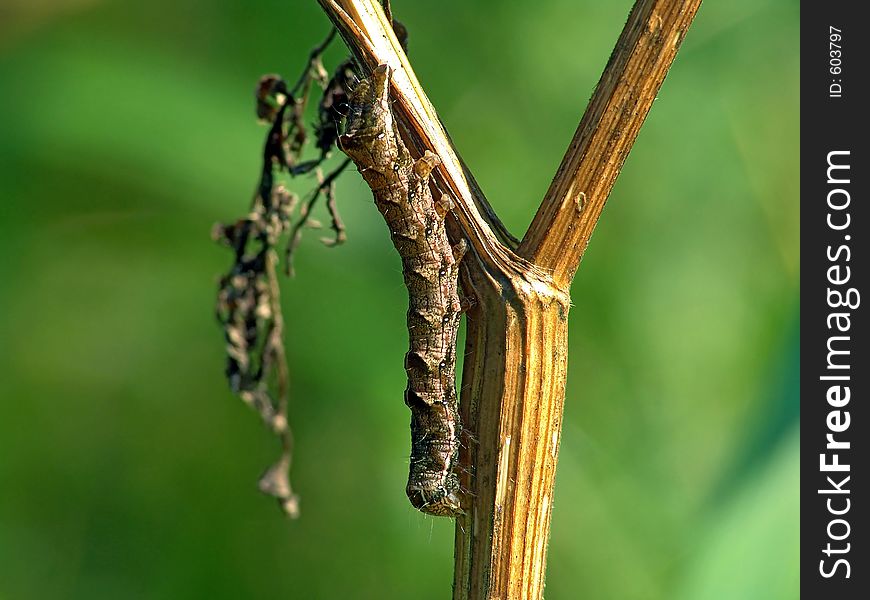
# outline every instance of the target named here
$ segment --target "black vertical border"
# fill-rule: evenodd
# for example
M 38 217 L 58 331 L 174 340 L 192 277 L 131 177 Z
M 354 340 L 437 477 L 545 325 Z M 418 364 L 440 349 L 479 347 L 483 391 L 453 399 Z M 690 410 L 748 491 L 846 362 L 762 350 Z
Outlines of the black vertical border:
M 845 600 L 870 597 L 870 534 L 866 529 L 870 483 L 865 466 L 870 433 L 867 408 L 870 361 L 866 352 L 868 333 L 863 302 L 870 302 L 870 296 L 861 297 L 861 305 L 854 309 L 830 307 L 827 298 L 828 288 L 844 290 L 853 287 L 864 293 L 867 269 L 866 237 L 870 235 L 867 206 L 870 169 L 867 150 L 868 118 L 870 103 L 866 89 L 870 71 L 867 51 L 870 23 L 861 18 L 859 1 L 816 0 L 802 3 L 801 28 L 801 197 L 803 209 L 801 219 L 801 590 L 804 598 Z M 829 336 L 847 334 L 850 369 L 836 372 L 851 376 L 848 382 L 823 381 L 821 376 L 835 374 L 827 369 Z M 826 450 L 829 412 L 836 410 L 849 411 L 850 424 L 846 431 L 834 434 L 837 439 L 851 443 L 849 450 Z M 848 150 L 849 184 L 828 184 L 828 152 Z M 830 26 L 842 30 L 842 74 L 833 74 L 831 70 Z M 850 386 L 851 398 L 848 404 L 838 409 L 827 402 L 827 391 L 835 382 Z M 851 465 L 848 473 L 821 472 L 820 457 L 822 453 L 839 454 L 839 462 Z M 836 187 L 848 190 L 850 205 L 845 211 L 830 211 L 827 194 Z M 829 313 L 850 312 L 850 331 L 846 333 L 828 329 Z M 840 541 L 829 539 L 828 524 L 839 517 L 849 522 L 848 537 Z M 829 571 L 838 557 L 848 560 L 851 577 L 845 578 L 845 566 L 841 564 L 833 576 L 825 579 L 820 572 L 820 560 Z M 850 267 L 850 282 L 835 287 L 828 280 L 830 267 L 840 265 L 839 277 Z M 845 474 L 851 479 L 841 488 L 850 490 L 848 494 L 825 494 L 818 491 L 831 488 L 827 475 L 839 484 Z M 833 221 L 842 223 L 846 211 L 851 219 L 849 229 L 835 232 L 827 224 L 828 212 L 835 212 Z M 834 510 L 843 510 L 846 498 L 850 499 L 849 511 L 839 516 L 830 513 L 826 502 L 831 499 Z M 842 84 L 842 98 L 829 97 L 832 83 Z M 828 542 L 834 548 L 849 548 L 848 553 L 825 555 Z M 833 535 L 840 537 L 847 529 L 841 522 L 832 526 Z M 850 247 L 833 261 L 828 258 L 843 245 Z M 846 197 L 841 193 L 834 193 L 835 204 Z

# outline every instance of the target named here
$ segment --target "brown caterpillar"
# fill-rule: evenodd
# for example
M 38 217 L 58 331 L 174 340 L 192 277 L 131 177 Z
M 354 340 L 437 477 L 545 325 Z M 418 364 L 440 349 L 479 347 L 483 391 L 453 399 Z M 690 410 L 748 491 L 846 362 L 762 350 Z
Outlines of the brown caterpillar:
M 466 247 L 464 241 L 454 247 L 449 242 L 443 221 L 453 204 L 446 195 L 436 204 L 429 187 L 429 175 L 441 160 L 429 150 L 418 160 L 413 160 L 395 125 L 389 102 L 390 71 L 386 65 L 380 65 L 369 79 L 361 81 L 350 97 L 350 107 L 345 134 L 339 140 L 341 149 L 352 159 L 373 192 L 375 203 L 389 226 L 393 243 L 402 260 L 403 274 L 409 297 L 407 321 L 411 345 L 405 359 L 408 382 L 404 400 L 411 411 L 411 444 L 410 469 L 406 492 L 412 504 L 422 512 L 442 516 L 463 515 L 459 479 L 455 471 L 458 463 L 460 423 L 455 382 L 455 348 L 461 310 L 458 288 L 458 268 Z

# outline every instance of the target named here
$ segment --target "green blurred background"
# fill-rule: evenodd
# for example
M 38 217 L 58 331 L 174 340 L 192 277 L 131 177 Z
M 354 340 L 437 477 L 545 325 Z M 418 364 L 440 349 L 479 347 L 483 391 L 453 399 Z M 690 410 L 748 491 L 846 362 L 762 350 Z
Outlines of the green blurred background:
M 402 403 L 405 295 L 398 260 L 366 190 L 354 173 L 341 179 L 338 199 L 350 233 L 345 247 L 325 249 L 310 231 L 297 255 L 297 277 L 284 287 L 292 388 L 291 420 L 298 440 L 292 479 L 303 501 L 300 521 L 285 521 L 271 501 L 255 492 L 256 477 L 278 452 L 256 417 L 228 392 L 223 377 L 222 337 L 212 315 L 216 278 L 231 256 L 208 239 L 212 223 L 241 215 L 253 191 L 264 130 L 253 117 L 253 87 L 260 74 L 277 71 L 296 78 L 308 50 L 328 29 L 316 1 L 0 0 L 0 340 L 0 599 L 278 598 L 321 599 L 449 598 L 452 566 L 452 522 L 418 515 L 403 496 L 408 450 L 407 410 Z M 799 364 L 798 1 L 734 0 L 703 5 L 620 178 L 573 287 L 570 372 L 549 554 L 547 599 L 790 599 L 798 597 Z M 628 13 L 628 1 L 549 0 L 538 2 L 394 1 L 395 12 L 411 29 L 410 50 L 421 80 L 493 205 L 515 233 L 522 233 L 548 185 Z

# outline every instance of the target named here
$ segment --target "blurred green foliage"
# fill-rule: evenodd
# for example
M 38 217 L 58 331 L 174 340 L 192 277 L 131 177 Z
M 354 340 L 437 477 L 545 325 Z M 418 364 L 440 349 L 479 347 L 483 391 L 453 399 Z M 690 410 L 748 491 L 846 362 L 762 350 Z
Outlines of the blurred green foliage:
M 253 87 L 261 73 L 276 71 L 295 78 L 309 47 L 322 37 L 328 25 L 315 2 L 4 0 L 0 6 L 0 262 L 2 266 L 0 387 L 0 599 L 312 598 L 448 598 L 451 584 L 453 525 L 412 511 L 403 493 L 408 449 L 407 411 L 402 402 L 405 298 L 397 256 L 358 176 L 345 176 L 338 197 L 350 234 L 346 246 L 328 250 L 311 231 L 297 254 L 298 276 L 284 286 L 296 451 L 293 481 L 303 500 L 301 520 L 289 523 L 254 487 L 259 472 L 277 455 L 274 441 L 225 387 L 221 335 L 212 317 L 216 279 L 231 257 L 208 239 L 211 224 L 241 215 L 254 189 L 263 130 L 253 118 Z M 703 5 L 618 182 L 573 287 L 569 389 L 554 511 L 547 598 L 778 600 L 798 597 L 798 312 L 799 254 L 798 1 L 736 0 Z M 630 3 L 557 0 L 534 2 L 395 2 L 395 11 L 411 30 L 411 54 L 421 80 L 491 201 L 513 231 L 522 233 L 544 193 L 627 15 Z

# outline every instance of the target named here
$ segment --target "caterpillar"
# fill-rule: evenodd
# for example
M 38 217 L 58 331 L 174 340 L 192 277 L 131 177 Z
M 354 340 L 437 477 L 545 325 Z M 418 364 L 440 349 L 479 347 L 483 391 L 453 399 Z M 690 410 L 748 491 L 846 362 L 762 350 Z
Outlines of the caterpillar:
M 402 260 L 404 281 L 410 298 L 407 319 L 410 346 L 404 360 L 408 379 L 404 399 L 411 412 L 411 449 L 409 474 L 406 493 L 413 506 L 424 513 L 453 517 L 463 514 L 459 478 L 456 472 L 459 454 L 459 434 L 461 430 L 455 382 L 456 339 L 461 317 L 461 306 L 458 287 L 459 264 L 467 248 L 464 240 L 453 247 L 447 236 L 444 219 L 453 206 L 449 196 L 443 195 L 438 202 L 434 201 L 429 185 L 430 174 L 441 160 L 428 150 L 417 161 L 412 158 L 396 127 L 389 103 L 390 71 L 386 65 L 381 65 L 351 93 L 345 133 L 339 139 L 340 148 L 352 159 L 373 193 L 375 204 L 388 225 L 392 241 Z

